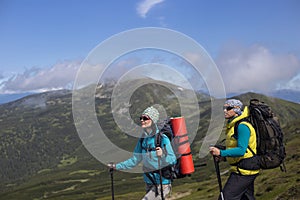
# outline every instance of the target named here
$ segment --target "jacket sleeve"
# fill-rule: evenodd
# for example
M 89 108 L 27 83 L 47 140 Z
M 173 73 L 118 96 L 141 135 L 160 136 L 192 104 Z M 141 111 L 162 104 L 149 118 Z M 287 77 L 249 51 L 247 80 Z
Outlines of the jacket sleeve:
M 220 150 L 220 152 L 221 156 L 226 157 L 239 157 L 244 155 L 247 149 L 249 142 L 250 134 L 250 130 L 247 125 L 243 124 L 239 124 L 238 127 L 237 132 L 238 130 L 237 147 L 229 149 L 224 150 Z
M 116 164 L 116 170 L 120 170 L 131 169 L 137 165 L 142 161 L 142 154 L 141 141 L 140 138 L 136 145 L 133 153 L 132 157 L 122 162 Z

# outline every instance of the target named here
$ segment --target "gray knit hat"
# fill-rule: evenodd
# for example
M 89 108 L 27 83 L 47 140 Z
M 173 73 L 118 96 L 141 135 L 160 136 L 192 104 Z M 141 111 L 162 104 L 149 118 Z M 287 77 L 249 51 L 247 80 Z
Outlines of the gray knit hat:
M 149 116 L 154 123 L 158 123 L 157 122 L 159 119 L 159 113 L 157 109 L 151 106 L 151 107 L 146 108 L 143 112 L 142 115 L 146 115 Z

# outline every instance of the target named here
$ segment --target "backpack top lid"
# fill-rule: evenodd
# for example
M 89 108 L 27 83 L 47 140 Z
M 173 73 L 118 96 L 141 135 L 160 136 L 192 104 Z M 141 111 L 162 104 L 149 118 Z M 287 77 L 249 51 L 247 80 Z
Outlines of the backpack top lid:
M 274 114 L 270 106 L 265 103 L 260 101 L 257 99 L 252 99 L 251 98 L 249 107 L 250 109 L 250 115 L 252 111 L 253 114 L 253 109 L 256 109 L 257 112 L 261 112 L 259 113 L 265 118 L 273 118 L 274 116 Z

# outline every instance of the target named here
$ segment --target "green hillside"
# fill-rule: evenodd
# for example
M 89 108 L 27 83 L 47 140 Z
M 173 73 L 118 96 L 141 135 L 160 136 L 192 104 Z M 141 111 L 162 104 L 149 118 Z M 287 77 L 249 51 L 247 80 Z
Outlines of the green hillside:
M 62 91 L 58 92 L 51 92 L 28 96 L 20 100 L 6 104 L 0 106 L 0 184 L 0 200 L 39 199 L 68 200 L 111 199 L 110 176 L 106 167 L 90 155 L 83 145 L 77 133 L 73 122 L 72 109 L 72 95 L 70 91 Z M 279 117 L 285 136 L 287 155 L 286 162 L 287 172 L 283 173 L 278 169 L 263 171 L 256 181 L 256 197 L 261 200 L 274 199 L 300 199 L 300 161 L 300 136 L 300 105 L 290 102 L 253 93 L 247 93 L 237 97 L 247 104 L 250 98 L 258 98 L 270 104 Z M 206 162 L 206 166 L 197 167 L 193 176 L 174 181 L 171 199 L 216 199 L 218 195 L 218 185 L 211 156 L 201 159 L 197 157 L 203 135 L 207 130 L 210 118 L 210 98 L 199 93 L 198 98 L 201 118 L 198 131 L 192 146 L 195 164 L 202 164 Z M 139 88 L 132 96 L 129 109 L 131 116 L 137 119 L 142 110 L 149 105 L 160 104 L 164 106 L 169 115 L 180 115 L 177 99 L 169 88 L 176 90 L 175 86 L 170 85 L 166 87 L 155 84 L 148 84 Z M 113 143 L 125 149 L 132 150 L 137 140 L 122 133 L 113 122 L 113 117 L 111 111 L 111 86 L 98 87 L 95 107 L 99 121 L 105 133 L 108 129 L 111 135 L 107 135 Z M 114 175 L 116 199 L 139 199 L 144 193 L 144 187 L 141 175 L 121 172 L 115 172 Z M 222 178 L 224 183 L 228 175 L 226 163 L 221 163 Z M 192 120 L 200 114 L 190 110 L 190 116 L 186 116 L 186 120 Z M 188 99 L 182 105 L 189 110 L 190 104 Z

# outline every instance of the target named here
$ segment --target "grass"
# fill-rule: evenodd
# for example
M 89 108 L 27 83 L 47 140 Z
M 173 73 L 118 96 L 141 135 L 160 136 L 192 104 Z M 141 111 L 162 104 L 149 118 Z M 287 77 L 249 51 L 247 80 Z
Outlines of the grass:
M 61 160 L 59 165 L 58 163 L 58 167 L 64 167 L 70 165 L 71 165 L 77 162 L 77 157 L 76 156 L 74 157 L 70 157 L 68 158 L 64 156 L 62 160 Z
M 29 181 L 18 186 L 12 185 L 10 191 L 1 194 L 0 200 L 28 199 L 69 200 L 90 200 L 88 199 L 106 200 L 111 199 L 111 185 L 109 172 L 105 170 L 97 168 L 98 163 L 90 163 L 88 168 L 85 162 L 79 161 L 70 165 L 65 165 L 55 170 L 51 170 L 47 169 L 43 170 Z M 281 172 L 279 168 L 262 171 L 256 180 L 255 185 L 256 200 L 275 200 L 300 199 L 300 180 L 299 176 L 300 172 L 300 150 L 298 147 L 300 143 L 300 138 L 296 137 L 288 143 L 286 147 L 287 151 L 286 166 L 287 172 Z M 191 177 L 175 180 L 173 186 L 171 198 L 167 200 L 188 200 L 201 199 L 210 200 L 217 199 L 219 192 L 218 184 L 213 165 L 212 160 L 208 160 L 206 167 L 197 168 L 195 172 Z M 122 200 L 127 200 L 138 199 L 144 195 L 144 184 L 140 175 L 133 175 L 121 172 L 114 172 L 115 199 Z M 227 163 L 220 163 L 221 171 L 225 171 L 228 167 Z M 222 175 L 223 186 L 228 176 L 228 172 Z

